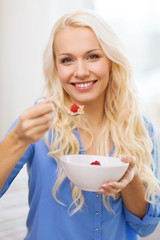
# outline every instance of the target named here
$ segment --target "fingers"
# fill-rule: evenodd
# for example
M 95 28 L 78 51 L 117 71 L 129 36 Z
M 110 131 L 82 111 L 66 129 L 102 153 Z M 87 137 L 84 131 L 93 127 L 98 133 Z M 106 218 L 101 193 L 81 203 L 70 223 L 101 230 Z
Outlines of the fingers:
M 120 155 L 120 157 L 121 161 L 125 163 L 129 163 L 129 167 L 134 167 L 136 163 L 136 158 L 134 156 L 128 155 Z
M 28 129 L 28 131 L 27 131 L 21 135 L 24 141 L 29 143 L 33 143 L 39 141 L 42 137 L 49 129 L 49 127 L 45 125 L 43 125 L 33 128 Z
M 100 193 L 104 194 L 108 196 L 112 196 L 118 194 L 121 190 L 121 188 L 115 183 L 117 182 L 109 182 L 102 184 L 102 185 L 99 191 L 99 193 Z
M 109 196 L 113 196 L 113 195 L 117 194 L 123 189 L 132 181 L 136 171 L 136 161 L 135 157 L 128 155 L 121 155 L 121 161 L 127 163 L 129 163 L 128 169 L 127 170 L 123 177 L 118 182 L 112 181 L 104 183 L 102 185 L 99 191 L 99 193 L 102 193 Z
M 15 128 L 16 132 L 19 137 L 19 139 L 23 140 L 24 142 L 31 143 L 38 141 L 49 129 L 50 128 L 54 118 L 55 113 L 54 112 L 52 108 L 52 104 L 49 102 L 45 102 L 36 105 L 32 107 L 27 110 L 21 115 L 20 119 Z
M 38 105 L 35 105 L 27 110 L 21 115 L 21 119 L 23 120 L 28 119 L 32 119 L 37 118 L 48 113 L 54 112 L 53 111 L 52 103 L 48 101 L 45 101 L 47 102 L 36 104 Z
M 23 121 L 22 119 L 21 119 L 23 130 L 25 130 L 35 127 L 44 126 L 42 125 L 48 126 L 46 125 L 50 126 L 52 122 L 54 117 L 54 113 L 52 112 L 48 112 L 50 113 L 47 113 L 43 115 L 40 116 L 40 117 L 28 119 L 28 118 Z

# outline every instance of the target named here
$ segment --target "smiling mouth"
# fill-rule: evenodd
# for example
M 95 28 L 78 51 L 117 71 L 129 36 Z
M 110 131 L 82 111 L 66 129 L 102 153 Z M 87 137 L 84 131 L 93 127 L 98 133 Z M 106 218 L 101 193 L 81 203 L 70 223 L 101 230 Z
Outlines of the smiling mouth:
M 78 88 L 86 88 L 96 83 L 98 80 L 94 80 L 94 81 L 87 82 L 81 83 L 83 82 L 79 83 L 70 83 L 73 85 Z

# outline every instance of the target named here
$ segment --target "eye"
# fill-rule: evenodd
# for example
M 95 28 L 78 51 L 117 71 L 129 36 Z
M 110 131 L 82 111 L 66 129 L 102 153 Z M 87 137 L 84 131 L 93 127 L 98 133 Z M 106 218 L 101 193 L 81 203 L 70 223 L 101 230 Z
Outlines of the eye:
M 65 58 L 60 61 L 63 63 L 69 63 L 73 60 L 70 58 Z
M 86 58 L 88 59 L 95 60 L 93 59 L 98 59 L 100 56 L 97 54 L 93 54 L 91 55 L 90 55 Z

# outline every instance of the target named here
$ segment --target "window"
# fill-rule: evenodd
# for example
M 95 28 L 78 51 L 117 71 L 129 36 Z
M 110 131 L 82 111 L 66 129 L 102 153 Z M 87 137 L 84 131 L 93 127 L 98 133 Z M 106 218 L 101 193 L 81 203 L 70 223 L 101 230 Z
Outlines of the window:
M 140 0 L 142 1 L 136 0 L 132 1 L 124 0 L 118 1 L 120 0 L 105 1 L 107 0 L 94 0 L 95 6 L 95 10 L 102 16 L 103 16 L 115 31 L 126 46 L 130 54 L 130 58 L 134 68 L 136 82 L 141 94 L 143 99 L 147 101 L 157 97 L 158 95 L 160 96 L 160 0 Z

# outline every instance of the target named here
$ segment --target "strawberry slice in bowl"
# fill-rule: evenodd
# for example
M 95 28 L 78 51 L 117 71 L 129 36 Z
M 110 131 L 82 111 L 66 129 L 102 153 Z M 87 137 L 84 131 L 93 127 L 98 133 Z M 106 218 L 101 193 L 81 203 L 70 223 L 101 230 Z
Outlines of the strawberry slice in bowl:
M 96 160 L 96 161 L 90 163 L 90 165 L 101 165 L 101 163 L 100 162 Z

